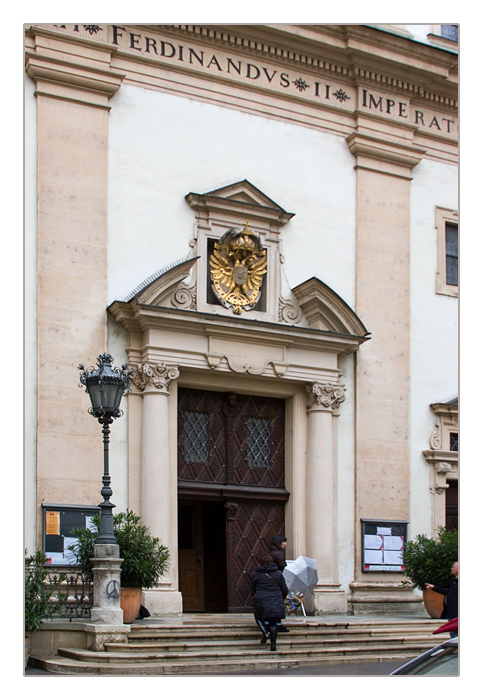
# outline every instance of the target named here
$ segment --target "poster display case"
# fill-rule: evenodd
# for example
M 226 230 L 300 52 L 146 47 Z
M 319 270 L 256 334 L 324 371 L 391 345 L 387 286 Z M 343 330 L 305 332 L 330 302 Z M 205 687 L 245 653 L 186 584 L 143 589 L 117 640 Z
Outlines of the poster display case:
M 373 571 L 382 572 L 404 572 L 404 567 L 402 554 L 404 545 L 407 540 L 407 521 L 397 521 L 366 519 L 361 519 L 362 549 L 362 572 L 369 572 Z

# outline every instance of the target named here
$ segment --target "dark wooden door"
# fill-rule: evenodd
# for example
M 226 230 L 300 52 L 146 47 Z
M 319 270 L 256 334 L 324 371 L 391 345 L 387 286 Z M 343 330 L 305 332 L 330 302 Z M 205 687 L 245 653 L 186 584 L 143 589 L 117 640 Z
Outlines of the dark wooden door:
M 178 507 L 178 545 L 179 567 L 179 588 L 182 593 L 184 610 L 194 612 L 204 612 L 204 580 L 203 561 L 202 514 L 200 504 L 179 502 Z
M 448 486 L 446 493 L 446 529 L 451 531 L 458 530 L 458 504 L 459 500 L 458 493 L 458 481 L 452 480 L 448 480 L 447 484 Z
M 266 550 L 273 534 L 284 534 L 284 505 L 289 496 L 284 486 L 284 424 L 285 402 L 280 399 L 186 389 L 179 389 L 178 437 L 178 484 L 180 504 L 190 497 L 205 504 L 205 516 L 201 515 L 201 530 L 206 532 L 213 520 L 218 520 L 219 515 L 213 507 L 206 509 L 206 504 L 217 502 L 224 504 L 225 554 L 224 567 L 218 562 L 217 567 L 226 578 L 226 610 L 233 612 L 251 611 L 250 576 L 258 564 L 258 556 Z M 198 582 L 205 605 L 207 601 L 207 587 L 206 556 L 202 554 L 202 562 L 198 561 L 198 574 L 203 580 Z M 189 559 L 180 553 L 180 581 L 190 577 L 195 580 L 194 574 L 183 573 L 182 566 L 195 563 L 196 557 L 194 551 Z M 194 610 L 186 600 L 181 584 L 185 610 Z

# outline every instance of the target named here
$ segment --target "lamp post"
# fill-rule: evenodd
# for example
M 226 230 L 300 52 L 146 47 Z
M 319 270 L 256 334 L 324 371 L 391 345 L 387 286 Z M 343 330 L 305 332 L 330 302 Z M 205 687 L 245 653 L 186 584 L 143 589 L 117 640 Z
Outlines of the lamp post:
M 79 387 L 85 386 L 85 390 L 89 395 L 92 404 L 88 411 L 102 426 L 104 449 L 104 471 L 102 481 L 101 495 L 104 500 L 100 505 L 101 511 L 98 544 L 115 544 L 112 509 L 116 506 L 109 501 L 113 493 L 110 486 L 109 461 L 109 442 L 110 426 L 115 418 L 120 417 L 123 413 L 119 408 L 122 397 L 129 391 L 131 371 L 124 365 L 112 368 L 113 357 L 106 352 L 97 357 L 97 369 L 90 367 L 86 370 L 82 364 L 77 367 L 81 370 Z

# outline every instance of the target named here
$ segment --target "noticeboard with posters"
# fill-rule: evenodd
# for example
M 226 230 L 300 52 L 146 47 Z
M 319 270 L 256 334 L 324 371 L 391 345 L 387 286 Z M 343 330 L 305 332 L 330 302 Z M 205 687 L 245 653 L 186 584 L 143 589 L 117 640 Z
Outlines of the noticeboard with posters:
M 403 547 L 407 540 L 407 521 L 397 521 L 366 519 L 361 519 L 362 545 L 362 572 L 376 572 L 404 572 L 403 558 Z
M 75 564 L 75 558 L 69 547 L 78 540 L 72 535 L 75 528 L 81 528 L 96 529 L 92 523 L 92 517 L 100 511 L 99 507 L 93 506 L 53 504 L 42 503 L 43 521 L 43 549 L 48 565 L 62 566 Z

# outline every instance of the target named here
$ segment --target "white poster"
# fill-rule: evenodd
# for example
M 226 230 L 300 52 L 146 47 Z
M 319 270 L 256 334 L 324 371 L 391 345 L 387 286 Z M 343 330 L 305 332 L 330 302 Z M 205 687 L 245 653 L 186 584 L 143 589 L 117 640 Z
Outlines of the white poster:
M 383 545 L 383 537 L 376 535 L 369 535 L 365 534 L 364 537 L 364 549 L 371 549 L 377 550 L 382 549 Z
M 364 558 L 365 564 L 383 564 L 383 550 L 364 550 Z
M 403 564 L 402 552 L 393 550 L 386 550 L 384 553 L 384 563 L 386 564 L 402 566 Z
M 400 536 L 384 536 L 384 550 L 402 550 L 404 545 L 404 538 Z

